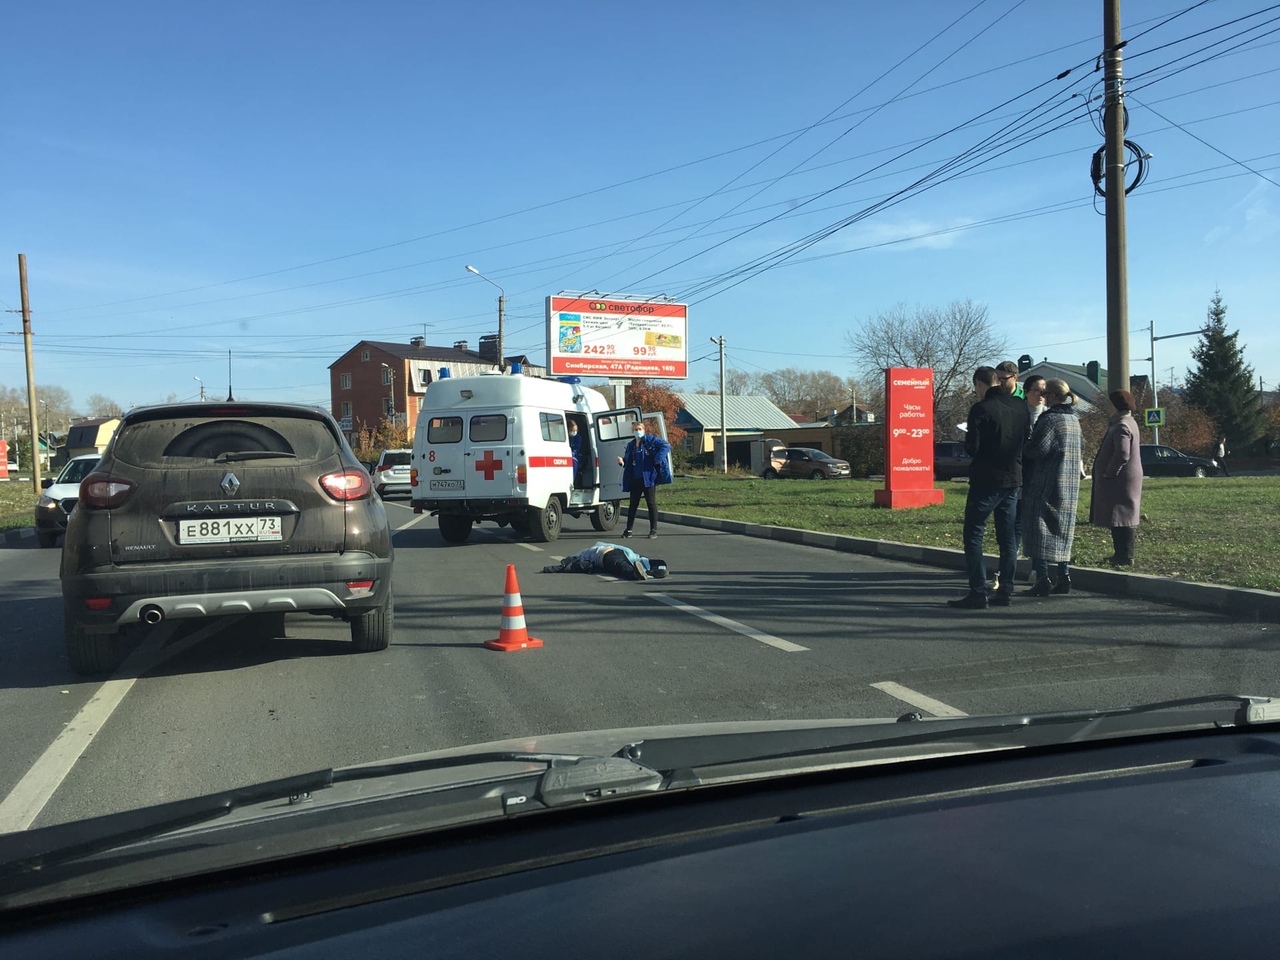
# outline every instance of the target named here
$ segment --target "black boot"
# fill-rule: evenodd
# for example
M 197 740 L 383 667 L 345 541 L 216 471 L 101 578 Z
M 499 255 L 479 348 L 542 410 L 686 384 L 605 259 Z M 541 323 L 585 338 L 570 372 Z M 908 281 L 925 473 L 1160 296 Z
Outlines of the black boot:
M 1024 596 L 1035 597 L 1045 597 L 1049 596 L 1055 586 L 1054 582 L 1046 578 L 1037 581 L 1034 586 L 1024 592 Z
M 1064 576 L 1059 576 L 1058 580 L 1054 583 L 1051 593 L 1057 595 L 1064 595 L 1070 593 L 1071 581 L 1069 574 Z
M 1113 563 L 1117 566 L 1131 566 L 1134 561 L 1136 534 L 1136 527 L 1120 527 L 1113 530 L 1116 542 L 1116 554 Z

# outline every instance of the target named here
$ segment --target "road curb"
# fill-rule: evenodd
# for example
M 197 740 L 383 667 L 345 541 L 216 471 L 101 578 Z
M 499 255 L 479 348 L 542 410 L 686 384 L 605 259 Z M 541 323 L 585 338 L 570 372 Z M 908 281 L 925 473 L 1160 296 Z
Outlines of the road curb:
M 1073 566 L 1071 570 L 1072 585 L 1084 590 L 1223 614 L 1242 619 L 1280 623 L 1280 593 L 1262 590 L 1200 583 L 1144 574 Z M 963 550 L 908 544 L 696 515 L 682 514 L 659 510 L 658 515 L 661 522 L 719 531 L 950 569 L 962 570 L 964 566 Z M 1027 560 L 1020 562 L 1020 572 L 1026 572 Z
M 34 537 L 36 532 L 34 527 L 25 527 L 16 529 L 3 531 L 4 541 L 7 543 L 12 542 L 16 542 Z

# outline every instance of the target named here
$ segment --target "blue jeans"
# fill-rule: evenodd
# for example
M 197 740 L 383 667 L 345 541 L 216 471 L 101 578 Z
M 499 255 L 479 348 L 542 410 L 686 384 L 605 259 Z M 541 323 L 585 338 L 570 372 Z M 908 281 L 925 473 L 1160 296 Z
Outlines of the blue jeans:
M 986 597 L 987 589 L 983 545 L 987 519 L 993 515 L 999 552 L 1000 592 L 1005 595 L 1012 594 L 1016 573 L 1016 537 L 1015 530 L 1018 489 L 976 490 L 971 487 L 966 501 L 963 529 L 965 564 L 971 594 Z

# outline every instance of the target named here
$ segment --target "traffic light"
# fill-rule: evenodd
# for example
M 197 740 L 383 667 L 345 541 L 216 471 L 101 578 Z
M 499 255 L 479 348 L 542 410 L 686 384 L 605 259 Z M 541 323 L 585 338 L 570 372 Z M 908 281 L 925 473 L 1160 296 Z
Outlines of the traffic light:
M 1034 362 L 1032 356 L 1028 354 L 1024 354 L 1018 358 L 1018 368 L 1019 374 L 1024 373 L 1032 367 Z
M 1088 379 L 1096 386 L 1101 386 L 1100 375 L 1100 362 L 1096 361 L 1089 361 L 1086 366 L 1086 374 Z

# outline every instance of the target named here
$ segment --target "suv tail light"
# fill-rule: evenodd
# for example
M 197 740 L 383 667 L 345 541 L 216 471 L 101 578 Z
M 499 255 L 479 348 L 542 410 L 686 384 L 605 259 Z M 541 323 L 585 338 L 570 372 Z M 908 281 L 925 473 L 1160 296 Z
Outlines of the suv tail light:
M 102 508 L 109 509 L 119 506 L 128 496 L 134 488 L 133 482 L 122 479 L 112 479 L 109 474 L 92 473 L 79 484 L 78 503 L 91 508 Z
M 339 501 L 352 501 L 366 498 L 371 494 L 372 486 L 369 476 L 364 470 L 349 468 L 344 470 L 328 474 L 320 478 L 320 484 L 330 496 Z
M 391 464 L 381 464 L 376 467 L 375 472 L 382 472 L 391 469 Z
M 416 468 L 412 468 L 410 471 L 410 485 L 414 487 L 418 486 L 418 472 Z

